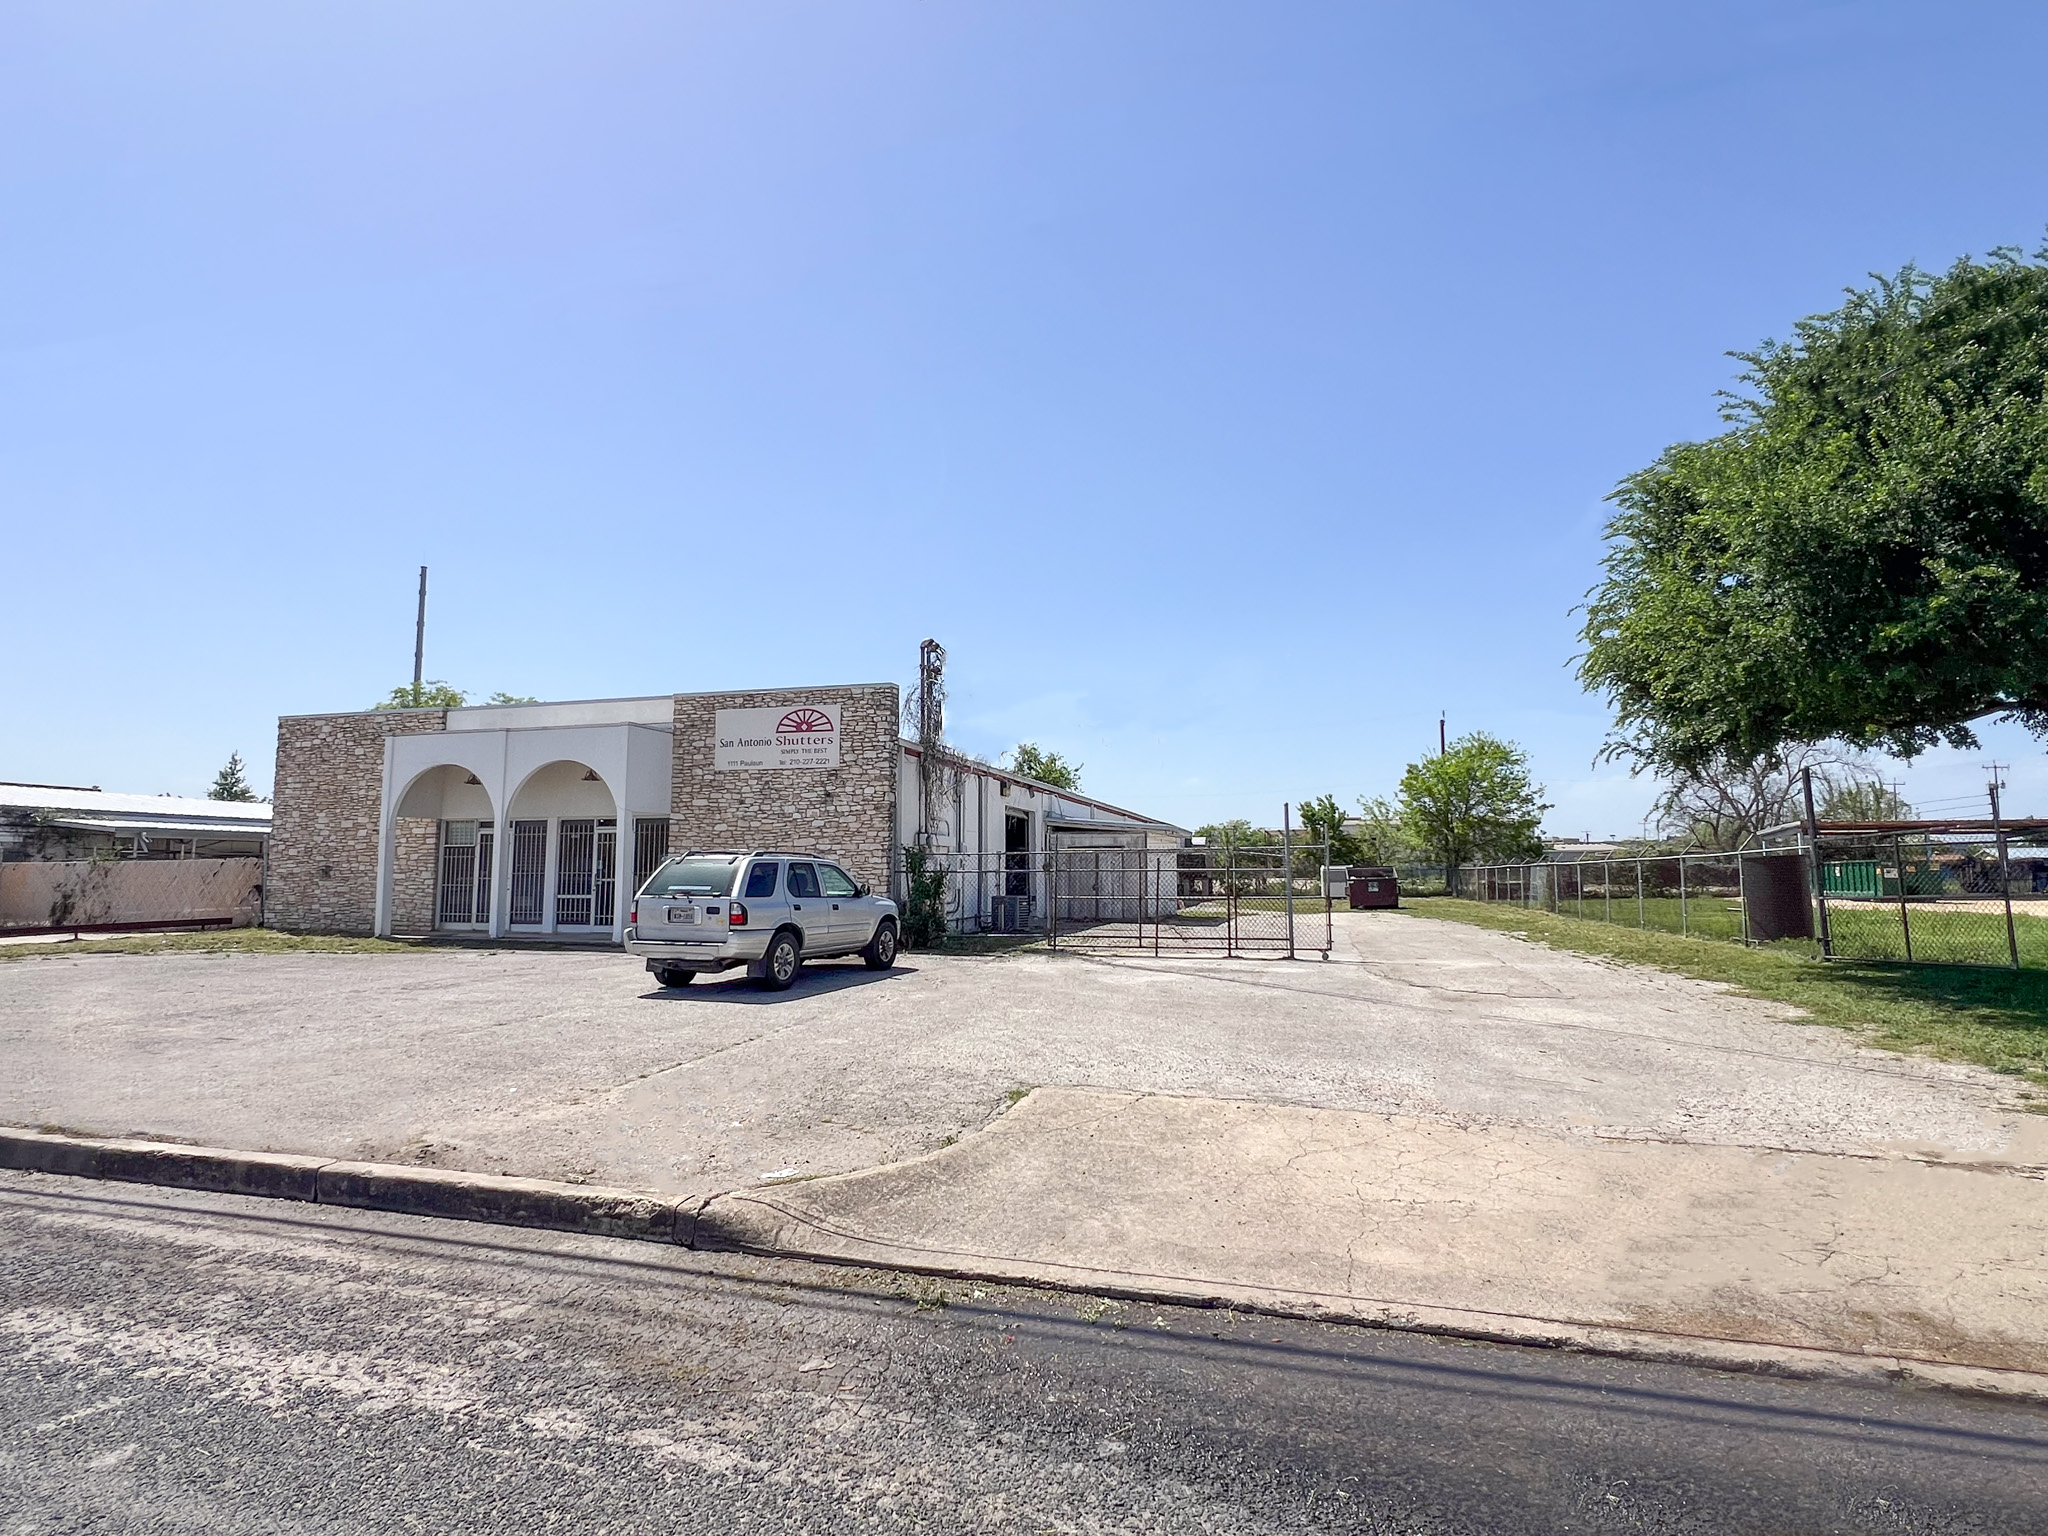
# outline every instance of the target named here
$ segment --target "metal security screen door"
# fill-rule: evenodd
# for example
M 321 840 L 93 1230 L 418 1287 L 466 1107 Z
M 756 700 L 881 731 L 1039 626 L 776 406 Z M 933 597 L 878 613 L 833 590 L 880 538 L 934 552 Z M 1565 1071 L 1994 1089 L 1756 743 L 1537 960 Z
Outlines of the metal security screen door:
M 558 927 L 611 927 L 616 913 L 616 821 L 612 819 L 564 819 L 558 823 L 555 921 Z
M 654 818 L 639 818 L 635 820 L 633 893 L 637 893 L 666 859 L 669 851 L 670 824 L 667 817 Z
M 536 819 L 515 821 L 511 829 L 510 901 L 508 921 L 515 925 L 541 925 L 545 919 L 545 887 L 548 822 Z
M 472 927 L 489 923 L 490 882 L 494 834 L 491 822 L 443 821 L 435 924 L 440 927 Z

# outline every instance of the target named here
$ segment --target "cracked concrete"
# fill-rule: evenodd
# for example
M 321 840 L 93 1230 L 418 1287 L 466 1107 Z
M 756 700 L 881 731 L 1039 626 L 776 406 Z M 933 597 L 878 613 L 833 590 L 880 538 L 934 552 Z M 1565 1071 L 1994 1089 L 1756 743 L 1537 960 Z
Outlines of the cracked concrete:
M 2048 1120 L 2021 1112 L 2010 1078 L 1863 1049 L 1842 1032 L 1795 1024 L 1784 1007 L 1729 996 L 1715 986 L 1542 949 L 1502 935 L 1400 914 L 1342 914 L 1332 962 L 911 956 L 889 976 L 840 965 L 818 967 L 787 994 L 764 994 L 739 981 L 660 993 L 633 959 L 611 953 L 460 950 L 393 955 L 40 956 L 0 966 L 0 1122 L 613 1184 L 683 1194 L 845 1172 L 916 1156 L 985 1124 L 1020 1086 L 1056 1084 L 1241 1099 L 1667 1141 L 1827 1150 L 1933 1150 L 1951 1158 L 2048 1162 Z
M 698 1225 L 738 1247 L 827 1259 L 1237 1303 L 1401 1325 L 1420 1322 L 1498 1337 L 1677 1336 L 1719 1348 L 1718 1359 L 1753 1360 L 1757 1349 L 1877 1357 L 1894 1367 L 2033 1373 L 2048 1388 L 2048 1185 L 2015 1167 L 1994 1171 L 1903 1157 L 1864 1157 L 1631 1141 L 1262 1103 L 1046 1087 L 959 1145 L 903 1164 L 772 1191 L 735 1193 L 712 1203 Z
M 392 955 L 41 956 L 0 967 L 0 1122 L 614 1185 L 715 1200 L 706 1229 L 784 1252 L 1275 1305 L 1383 1322 L 1590 1344 L 1684 1338 L 1701 1358 L 1751 1362 L 1771 1350 L 1836 1350 L 1924 1369 L 2048 1372 L 2047 1120 L 2025 1112 L 2012 1081 L 1974 1068 L 1886 1054 L 1719 988 L 1404 914 L 1344 914 L 1329 962 L 913 956 L 894 974 L 825 965 L 781 995 L 733 982 L 659 992 L 634 960 L 610 953 L 461 950 Z

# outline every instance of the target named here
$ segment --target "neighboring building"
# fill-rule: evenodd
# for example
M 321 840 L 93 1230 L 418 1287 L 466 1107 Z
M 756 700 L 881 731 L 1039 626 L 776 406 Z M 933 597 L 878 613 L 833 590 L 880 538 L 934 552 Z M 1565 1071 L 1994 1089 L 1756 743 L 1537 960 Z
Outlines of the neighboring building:
M 917 746 L 900 739 L 900 691 L 892 683 L 549 703 L 283 717 L 274 781 L 275 823 L 266 896 L 268 922 L 280 928 L 379 935 L 446 931 L 622 940 L 633 891 L 673 848 L 801 848 L 833 857 L 877 889 L 897 884 L 897 851 L 919 833 Z M 1181 829 L 993 768 L 967 764 L 953 805 L 933 808 L 926 831 L 939 849 L 997 855 L 1040 850 L 1048 836 L 1181 846 Z M 960 926 L 981 926 L 987 910 L 978 899 Z
M 270 834 L 270 805 L 103 792 L 97 788 L 0 782 L 0 929 L 38 931 L 254 924 L 261 919 L 263 854 Z
M 99 788 L 0 782 L 0 861 L 60 861 L 90 859 L 168 859 L 261 857 L 271 829 L 270 804 L 102 792 Z
M 1545 847 L 1542 862 L 1560 863 L 1598 861 L 1636 856 L 1626 851 L 1624 845 L 1618 842 L 1567 838 L 1549 838 L 1544 840 Z

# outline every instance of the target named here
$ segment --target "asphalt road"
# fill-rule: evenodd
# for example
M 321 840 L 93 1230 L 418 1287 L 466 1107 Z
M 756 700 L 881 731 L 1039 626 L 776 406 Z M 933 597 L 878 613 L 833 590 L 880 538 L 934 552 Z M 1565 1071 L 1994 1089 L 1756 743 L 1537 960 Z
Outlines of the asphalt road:
M 2018 1533 L 2048 1531 L 2048 1410 L 1889 1389 L 1779 1381 L 1196 1310 L 1145 1307 L 504 1229 L 26 1175 L 0 1175 L 0 1532 L 669 1531 L 685 1525 L 735 1531 L 1495 1532 Z

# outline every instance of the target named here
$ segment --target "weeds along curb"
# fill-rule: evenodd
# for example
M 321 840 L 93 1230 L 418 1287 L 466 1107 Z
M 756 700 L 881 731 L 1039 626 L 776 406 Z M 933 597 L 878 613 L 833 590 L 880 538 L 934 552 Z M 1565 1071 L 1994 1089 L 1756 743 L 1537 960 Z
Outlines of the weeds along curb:
M 667 1199 L 631 1190 L 290 1154 L 244 1152 L 138 1139 L 92 1138 L 0 1127 L 0 1170 L 54 1174 L 678 1245 L 695 1250 L 732 1252 L 1181 1307 L 1209 1307 L 1258 1314 L 1781 1377 L 1897 1383 L 2004 1400 L 2048 1402 L 2048 1376 L 1904 1358 L 1676 1335 L 1649 1335 L 1593 1324 L 1502 1317 L 1480 1325 L 1474 1317 L 1426 1307 L 1366 1311 L 1340 1299 L 1252 1295 L 1226 1284 L 1187 1289 L 1105 1271 L 1049 1275 L 1027 1264 L 931 1253 L 887 1252 L 885 1243 L 857 1256 L 792 1234 L 770 1241 L 746 1211 L 760 1200 L 744 1193 Z

